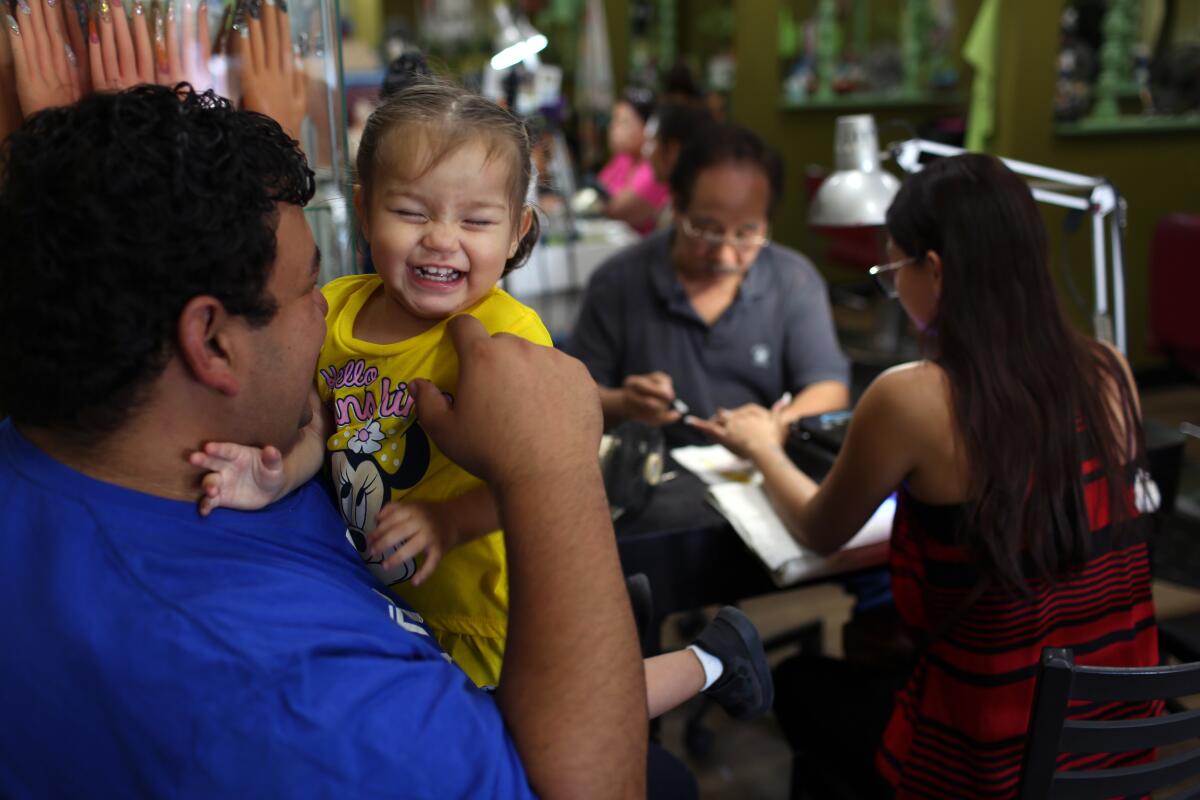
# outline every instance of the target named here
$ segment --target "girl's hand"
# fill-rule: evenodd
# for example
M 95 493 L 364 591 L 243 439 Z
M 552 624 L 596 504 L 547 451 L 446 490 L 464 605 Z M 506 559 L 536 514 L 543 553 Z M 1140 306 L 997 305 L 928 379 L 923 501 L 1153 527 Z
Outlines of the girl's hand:
M 783 423 L 780 417 L 780 409 L 769 410 L 757 405 L 749 404 L 732 411 L 720 410 L 709 420 L 689 417 L 687 422 L 739 456 L 754 460 L 763 453 L 780 447 L 780 431 Z
M 422 553 L 426 554 L 424 561 L 412 580 L 413 585 L 419 585 L 433 573 L 444 554 L 458 544 L 458 535 L 448 503 L 390 503 L 384 506 L 377 515 L 375 527 L 368 535 L 369 553 L 374 559 L 388 553 L 381 567 L 385 572 Z
M 142 0 L 134 0 L 132 22 L 127 18 L 123 0 L 99 0 L 88 20 L 89 60 L 92 83 L 97 92 L 118 92 L 136 85 L 154 82 L 155 75 L 147 20 Z
M 306 75 L 292 47 L 288 13 L 274 0 L 246 0 L 248 13 L 242 14 L 232 41 L 232 55 L 236 56 L 240 66 L 240 88 L 243 108 L 273 117 L 293 139 L 299 139 L 302 124 L 307 111 L 307 96 Z
M 220 507 L 248 510 L 257 510 L 275 501 L 286 484 L 282 456 L 279 450 L 272 446 L 260 448 L 230 443 L 210 443 L 201 451 L 193 452 L 189 457 L 190 464 L 210 471 L 202 480 L 203 493 L 199 503 L 199 513 L 205 517 L 214 509 Z
M 46 108 L 71 104 L 82 96 L 82 81 L 78 65 L 78 58 L 67 37 L 60 0 L 17 0 L 16 6 L 6 19 L 7 36 L 16 83 L 17 94 L 22 111 L 27 116 Z

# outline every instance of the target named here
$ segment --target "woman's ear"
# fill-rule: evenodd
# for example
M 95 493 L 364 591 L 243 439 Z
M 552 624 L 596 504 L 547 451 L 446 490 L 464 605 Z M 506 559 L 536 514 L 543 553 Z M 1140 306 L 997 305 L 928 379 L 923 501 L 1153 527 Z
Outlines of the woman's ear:
M 927 265 L 927 269 L 931 270 L 930 276 L 936 297 L 940 298 L 941 292 L 943 272 L 943 263 L 941 257 L 936 251 L 928 250 L 925 255 L 925 261 Z
M 365 201 L 361 184 L 354 186 L 353 195 L 353 202 L 354 208 L 359 224 L 363 240 L 369 244 L 369 239 L 368 216 L 365 209 Z

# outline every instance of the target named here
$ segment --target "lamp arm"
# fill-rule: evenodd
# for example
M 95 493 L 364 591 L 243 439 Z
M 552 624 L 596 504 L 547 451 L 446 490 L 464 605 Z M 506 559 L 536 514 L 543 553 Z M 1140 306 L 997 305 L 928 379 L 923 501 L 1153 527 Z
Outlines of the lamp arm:
M 1003 163 L 1019 175 L 1053 182 L 1065 186 L 1092 190 L 1085 198 L 1046 188 L 1030 187 L 1035 200 L 1051 205 L 1085 211 L 1091 215 L 1093 224 L 1093 267 L 1094 289 L 1093 332 L 1098 339 L 1114 344 L 1123 353 L 1127 353 L 1124 280 L 1124 241 L 1121 233 L 1124 226 L 1124 201 L 1110 182 L 1104 178 L 1069 172 L 1013 159 L 1001 158 Z M 962 148 L 922 139 L 909 139 L 889 146 L 888 151 L 898 166 L 906 172 L 915 173 L 923 169 L 920 159 L 922 155 L 950 157 L 969 152 Z M 1104 222 L 1108 216 L 1112 258 L 1112 280 L 1113 308 L 1110 314 L 1108 299 L 1109 270 L 1105 239 Z

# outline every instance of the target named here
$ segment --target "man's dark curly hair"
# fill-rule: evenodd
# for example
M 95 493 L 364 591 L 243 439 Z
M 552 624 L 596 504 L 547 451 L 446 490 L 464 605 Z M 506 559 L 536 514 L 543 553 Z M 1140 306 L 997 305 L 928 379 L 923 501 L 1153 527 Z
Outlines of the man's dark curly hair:
M 304 206 L 314 194 L 314 177 L 297 145 L 270 117 L 238 110 L 210 91 L 199 94 L 183 83 L 179 87 L 142 86 L 123 93 L 93 95 L 72 106 L 47 110 L 32 116 L 0 146 L 0 358 L 7 376 L 0 383 L 0 409 L 19 424 L 73 431 L 92 439 L 114 431 L 164 368 L 173 351 L 179 314 L 192 297 L 210 295 L 255 327 L 267 324 L 277 309 L 266 288 L 276 253 L 277 202 Z

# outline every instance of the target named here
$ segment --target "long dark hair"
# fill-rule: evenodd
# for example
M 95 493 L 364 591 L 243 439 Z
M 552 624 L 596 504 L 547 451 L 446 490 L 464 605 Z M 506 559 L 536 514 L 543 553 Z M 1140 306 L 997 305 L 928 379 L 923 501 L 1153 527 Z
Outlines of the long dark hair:
M 953 413 L 969 465 L 969 518 L 963 534 L 984 571 L 1010 587 L 1023 589 L 1030 578 L 1050 579 L 1084 565 L 1089 553 L 1090 528 L 1081 475 L 1086 461 L 1102 470 L 1108 486 L 1109 519 L 1115 524 L 1131 517 L 1125 465 L 1142 460 L 1143 448 L 1132 392 L 1120 362 L 1107 347 L 1074 331 L 1060 306 L 1048 265 L 1048 238 L 1033 196 L 1024 181 L 993 156 L 970 154 L 937 160 L 906 180 L 887 213 L 887 228 L 895 244 L 907 255 L 920 259 L 930 250 L 940 255 L 944 269 L 937 312 L 925 331 L 926 352 L 948 375 Z M 1119 392 L 1119 409 L 1114 409 L 1112 390 Z

